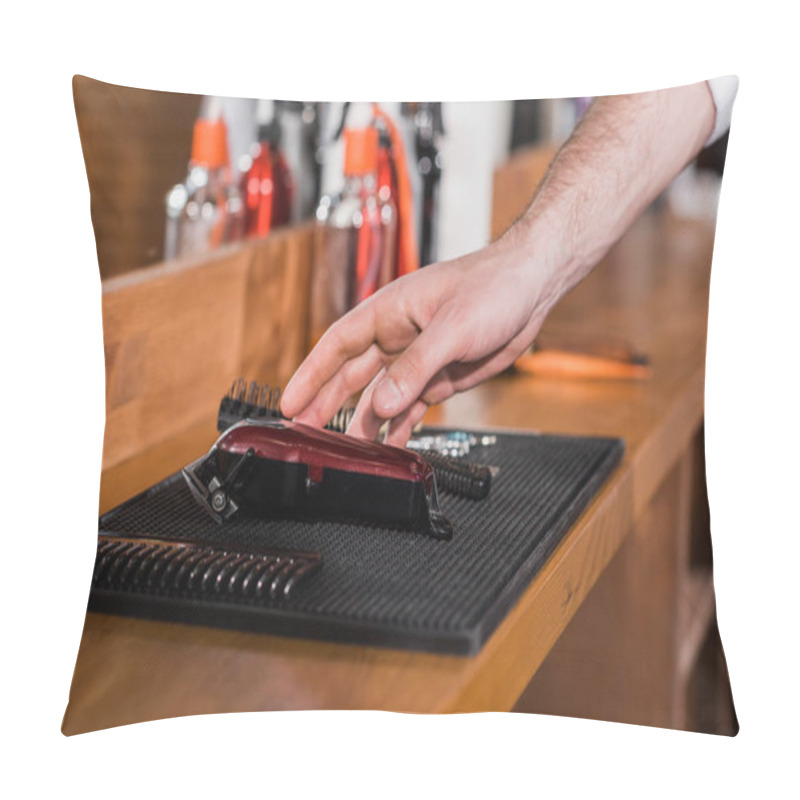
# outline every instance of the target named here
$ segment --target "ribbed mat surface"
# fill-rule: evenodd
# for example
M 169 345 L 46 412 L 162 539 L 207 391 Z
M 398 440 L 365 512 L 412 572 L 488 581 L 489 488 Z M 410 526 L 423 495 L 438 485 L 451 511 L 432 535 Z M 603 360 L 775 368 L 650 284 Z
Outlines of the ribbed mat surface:
M 323 568 L 304 582 L 286 605 L 221 602 L 211 603 L 118 592 L 92 592 L 90 609 L 262 632 L 466 654 L 476 653 L 617 464 L 624 450 L 621 440 L 540 435 L 498 434 L 496 445 L 472 448 L 468 460 L 499 467 L 489 498 L 478 502 L 441 495 L 442 510 L 455 525 L 453 541 L 437 541 L 417 533 L 354 524 L 281 520 L 264 521 L 240 515 L 221 525 L 214 522 L 198 507 L 179 473 L 100 518 L 101 532 L 195 541 L 253 553 L 276 548 L 322 552 Z

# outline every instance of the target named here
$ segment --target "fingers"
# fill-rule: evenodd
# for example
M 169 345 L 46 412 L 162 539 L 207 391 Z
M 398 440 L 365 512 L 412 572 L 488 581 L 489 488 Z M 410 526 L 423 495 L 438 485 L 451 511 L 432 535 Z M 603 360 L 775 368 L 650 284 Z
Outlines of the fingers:
M 422 394 L 428 384 L 435 375 L 454 360 L 457 352 L 462 343 L 458 332 L 445 322 L 444 314 L 435 318 L 411 343 L 407 348 L 391 365 L 382 379 L 377 382 L 372 393 L 372 407 L 376 416 L 385 420 L 397 417 L 409 408 Z
M 377 417 L 372 406 L 372 397 L 375 386 L 384 378 L 386 370 L 382 368 L 363 392 L 347 430 L 347 434 L 364 439 L 375 440 L 385 420 Z
M 488 356 L 471 363 L 453 363 L 434 377 L 423 392 L 422 399 L 429 405 L 434 405 L 442 402 L 454 394 L 468 390 L 508 368 L 530 345 L 541 324 L 538 320 L 533 320 L 531 324 L 524 329 L 507 344 Z
M 368 302 L 358 306 L 331 326 L 297 370 L 284 391 L 281 400 L 281 410 L 284 415 L 290 418 L 297 416 L 310 405 L 322 388 L 350 360 L 363 354 L 375 340 L 375 326 L 373 304 Z M 366 380 L 358 388 L 364 388 Z
M 347 431 L 348 435 L 373 440 L 377 438 L 380 430 L 386 421 L 375 414 L 372 404 L 372 395 L 376 386 L 384 376 L 386 370 L 382 370 L 364 392 L 358 404 L 352 421 Z M 387 437 L 386 443 L 400 447 L 405 446 L 416 424 L 421 420 L 428 408 L 428 404 L 421 400 L 417 400 L 410 408 L 391 421 Z
M 316 394 L 295 418 L 299 421 L 317 427 L 323 427 L 351 396 L 359 392 L 367 386 L 383 368 L 383 357 L 377 345 L 373 344 L 362 354 L 346 362 L 339 370 Z
M 526 337 L 520 336 L 504 347 L 482 360 L 469 364 L 449 364 L 435 375 L 424 389 L 420 398 L 415 399 L 411 406 L 391 419 L 386 443 L 396 446 L 405 446 L 415 426 L 423 417 L 430 405 L 441 403 L 456 393 L 467 390 L 508 367 L 527 346 Z M 375 440 L 387 419 L 375 412 L 374 393 L 391 369 L 381 368 L 362 394 L 347 433 L 358 438 Z M 336 411 L 337 405 L 325 421 Z
M 512 313 L 498 326 L 488 325 L 481 299 L 468 292 L 460 296 L 449 272 L 448 282 L 426 294 L 417 274 L 396 281 L 348 313 L 328 330 L 286 387 L 281 404 L 282 413 L 316 426 L 324 426 L 349 397 L 365 388 L 348 433 L 373 440 L 386 420 L 391 420 L 389 436 L 393 442 L 407 439 L 410 431 L 429 406 L 472 387 L 508 367 L 530 342 L 541 324 L 543 313 L 521 321 Z M 441 278 L 444 273 L 425 272 L 429 276 Z
M 442 402 L 458 392 L 465 391 L 507 368 L 528 345 L 535 331 L 524 330 L 505 346 L 482 359 L 469 363 L 453 363 L 449 354 L 453 351 L 443 347 L 431 354 L 427 344 L 429 332 L 437 330 L 429 326 L 399 359 L 387 369 L 381 369 L 363 393 L 347 433 L 361 438 L 375 439 L 386 420 L 391 419 L 387 443 L 403 446 L 407 441 L 413 428 L 420 420 L 429 406 Z M 417 396 L 413 397 L 410 405 L 391 417 L 386 414 L 386 406 L 379 406 L 376 395 L 385 385 L 386 378 L 396 370 L 399 361 L 408 356 L 412 350 L 423 350 L 431 355 L 431 360 L 424 365 L 411 361 L 417 378 L 438 361 L 437 357 L 445 359 L 445 364 L 430 379 Z
M 428 404 L 421 400 L 417 400 L 412 406 L 391 422 L 386 440 L 386 444 L 401 447 L 405 447 L 415 426 L 421 421 L 428 409 Z

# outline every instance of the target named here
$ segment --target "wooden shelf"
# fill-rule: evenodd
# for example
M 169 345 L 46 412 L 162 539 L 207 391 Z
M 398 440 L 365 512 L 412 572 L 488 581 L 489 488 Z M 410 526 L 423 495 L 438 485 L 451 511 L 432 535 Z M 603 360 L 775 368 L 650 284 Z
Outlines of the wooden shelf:
M 200 258 L 167 262 L 127 273 L 103 282 L 103 325 L 106 371 L 106 423 L 103 456 L 104 472 L 170 442 L 202 423 L 217 407 L 219 400 L 237 376 L 279 384 L 288 381 L 307 350 L 309 293 L 312 266 L 313 224 L 279 230 L 264 238 L 227 246 Z

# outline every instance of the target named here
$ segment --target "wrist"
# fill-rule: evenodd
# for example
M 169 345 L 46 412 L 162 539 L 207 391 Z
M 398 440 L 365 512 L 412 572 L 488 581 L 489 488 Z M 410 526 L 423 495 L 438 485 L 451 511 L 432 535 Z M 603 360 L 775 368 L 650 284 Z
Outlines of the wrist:
M 526 213 L 516 221 L 498 242 L 518 267 L 521 279 L 528 285 L 533 286 L 538 294 L 537 305 L 548 310 L 591 269 L 590 261 L 580 253 L 575 228 L 563 222 L 571 218 L 570 214 L 554 213 L 554 208 L 538 206 L 535 199 Z

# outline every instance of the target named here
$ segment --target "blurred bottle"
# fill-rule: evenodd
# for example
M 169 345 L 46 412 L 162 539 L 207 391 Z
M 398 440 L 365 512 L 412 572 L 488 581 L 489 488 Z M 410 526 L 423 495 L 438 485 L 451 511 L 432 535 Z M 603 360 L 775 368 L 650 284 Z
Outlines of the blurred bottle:
M 417 246 L 414 219 L 415 206 L 411 175 L 406 157 L 403 133 L 391 115 L 377 104 L 373 104 L 373 115 L 381 131 L 381 148 L 379 152 L 379 196 L 384 204 L 383 212 L 388 221 L 389 213 L 386 206 L 391 206 L 391 215 L 394 221 L 392 234 L 395 242 L 393 246 L 394 261 L 390 280 L 409 273 L 419 268 L 419 253 Z
M 165 244 L 165 259 L 198 255 L 213 249 L 221 244 L 242 238 L 244 223 L 244 209 L 239 191 L 230 173 L 226 125 L 213 98 L 208 98 L 205 113 L 195 122 L 189 171 L 185 182 L 174 186 L 167 196 L 167 226 Z
M 321 166 L 317 160 L 322 151 L 320 139 L 320 117 L 319 108 L 322 104 L 309 102 L 280 100 L 275 102 L 275 108 L 280 120 L 281 134 L 281 149 L 293 180 L 294 187 L 290 220 L 306 220 L 313 217 L 320 197 L 319 174 Z
M 398 226 L 399 222 L 397 201 L 398 193 L 398 184 L 395 166 L 392 159 L 391 146 L 391 140 L 387 131 L 380 131 L 377 166 L 377 190 L 381 222 L 384 232 L 383 255 L 379 282 L 379 286 L 383 286 L 398 277 L 398 265 L 399 251 Z
M 315 344 L 330 325 L 350 309 L 376 291 L 380 284 L 386 256 L 388 237 L 381 218 L 381 205 L 378 195 L 378 130 L 373 127 L 344 129 L 345 155 L 345 185 L 340 194 L 323 196 L 318 207 L 315 234 L 315 257 L 312 287 L 311 324 L 311 345 Z
M 417 168 L 422 179 L 421 217 L 419 251 L 419 263 L 424 266 L 436 260 L 437 254 L 436 244 L 439 209 L 439 194 L 442 163 L 438 143 L 444 133 L 441 103 L 418 103 L 414 116 Z
M 243 176 L 243 192 L 245 200 L 245 230 L 248 237 L 267 235 L 272 228 L 286 224 L 291 220 L 295 189 L 293 178 L 281 146 L 281 126 L 273 101 L 259 100 L 257 105 L 258 139 L 249 168 Z

